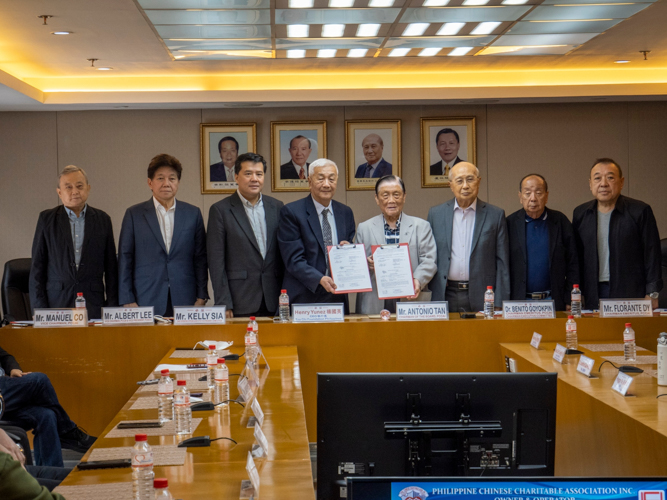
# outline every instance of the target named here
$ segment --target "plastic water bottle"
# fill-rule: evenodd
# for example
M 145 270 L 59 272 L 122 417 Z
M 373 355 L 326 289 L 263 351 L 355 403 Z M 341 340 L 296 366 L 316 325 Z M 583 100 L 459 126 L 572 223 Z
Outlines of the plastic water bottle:
M 173 420 L 174 416 L 173 397 L 174 394 L 173 381 L 169 375 L 169 370 L 164 368 L 161 372 L 161 377 L 158 386 L 158 399 L 159 421 L 164 422 Z
M 566 345 L 567 349 L 578 349 L 577 326 L 573 315 L 569 315 L 566 324 Z
M 624 347 L 624 360 L 627 362 L 632 362 L 636 361 L 636 352 L 635 333 L 632 328 L 631 323 L 625 323 L 625 329 L 623 333 Z
M 219 357 L 217 366 L 215 370 L 215 386 L 213 402 L 216 406 L 216 409 L 222 409 L 223 406 L 229 406 L 230 393 L 229 382 L 229 372 L 224 359 Z
M 580 289 L 578 284 L 574 284 L 573 289 L 571 293 L 571 311 L 572 315 L 576 318 L 581 318 L 581 301 L 582 297 Z
M 248 326 L 247 329 L 244 340 L 245 340 L 245 353 L 246 363 L 251 362 L 254 364 L 257 354 L 257 348 L 256 337 L 253 331 L 252 326 Z
M 279 298 L 279 322 L 286 323 L 290 321 L 289 297 L 286 289 L 282 289 Z
M 667 333 L 663 332 L 659 334 L 657 349 L 657 364 L 658 386 L 667 386 Z
M 176 423 L 176 431 L 178 435 L 192 434 L 191 428 L 192 416 L 190 400 L 190 394 L 186 386 L 186 380 L 177 380 L 177 388 L 174 394 L 174 411 Z
M 251 316 L 247 326 L 252 328 L 257 340 L 257 344 L 258 342 L 258 324 L 255 316 Z
M 133 500 L 153 500 L 154 496 L 153 482 L 154 478 L 153 467 L 153 453 L 151 448 L 147 441 L 147 434 L 137 434 L 135 437 L 135 444 L 132 451 L 131 459 L 133 488 Z
M 488 286 L 484 296 L 484 313 L 485 319 L 494 319 L 494 309 L 495 295 L 492 286 Z
M 86 301 L 83 295 L 83 293 L 79 292 L 75 300 L 75 307 L 78 309 L 85 309 L 86 307 Z
M 155 496 L 154 497 L 155 500 L 173 500 L 173 497 L 169 491 L 168 486 L 168 480 L 165 478 L 156 478 L 153 483 Z
M 215 371 L 217 364 L 218 360 L 218 356 L 215 345 L 209 345 L 209 350 L 206 357 L 207 371 L 207 384 L 209 389 L 214 388 L 215 384 L 214 379 L 215 375 Z

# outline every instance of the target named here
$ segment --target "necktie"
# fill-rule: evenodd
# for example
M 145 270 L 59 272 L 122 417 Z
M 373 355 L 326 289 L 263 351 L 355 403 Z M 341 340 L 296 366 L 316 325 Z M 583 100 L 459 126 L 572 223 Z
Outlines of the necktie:
M 305 174 L 304 169 L 302 166 L 299 173 L 299 179 L 305 179 Z
M 370 164 L 368 164 L 366 170 L 364 178 L 369 178 L 371 177 L 371 173 L 372 167 Z
M 444 166 L 443 171 L 443 175 L 447 176 L 449 172 L 449 169 L 450 167 L 448 163 Z
M 333 245 L 332 238 L 332 232 L 330 224 L 328 218 L 329 209 L 327 208 L 322 211 L 322 227 L 323 239 L 325 247 L 325 254 L 327 266 L 327 275 L 329 275 L 328 247 Z

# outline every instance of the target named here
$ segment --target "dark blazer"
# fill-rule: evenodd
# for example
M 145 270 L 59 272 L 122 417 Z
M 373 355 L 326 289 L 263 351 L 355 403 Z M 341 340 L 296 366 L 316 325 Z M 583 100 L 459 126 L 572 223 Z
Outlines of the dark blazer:
M 311 195 L 286 205 L 280 211 L 280 224 L 277 236 L 283 261 L 285 266 L 285 274 L 282 288 L 287 290 L 291 303 L 344 303 L 346 312 L 348 311 L 348 300 L 346 294 L 337 295 L 326 292 L 319 282 L 327 271 L 324 242 L 319 218 Z M 332 207 L 339 241 L 353 242 L 355 233 L 355 224 L 352 210 L 343 204 L 332 200 Z
M 282 261 L 278 247 L 277 234 L 280 209 L 284 206 L 283 202 L 266 195 L 262 196 L 267 232 L 266 257 L 262 258 L 256 238 L 238 192 L 234 192 L 232 195 L 212 205 L 209 214 L 207 236 L 208 264 L 216 305 L 224 305 L 237 316 L 245 316 L 259 310 L 263 296 L 268 311 L 277 310 L 284 270 Z
M 299 176 L 296 170 L 296 168 L 292 160 L 291 160 L 286 163 L 281 165 L 280 170 L 280 179 L 285 180 L 299 179 Z M 305 174 L 306 180 L 308 177 L 308 168 L 310 164 L 307 161 L 305 168 Z
M 379 178 L 384 176 L 392 174 L 392 165 L 382 158 L 378 165 L 373 173 L 372 178 Z M 355 178 L 364 178 L 366 169 L 369 164 L 365 163 L 358 167 L 355 174 Z
M 566 304 L 570 304 L 570 292 L 575 284 L 579 284 L 579 264 L 575 239 L 572 225 L 567 217 L 561 212 L 547 208 L 547 222 L 549 233 L 549 253 L 551 293 L 556 309 L 560 311 L 565 310 Z M 526 221 L 526 211 L 522 208 L 507 217 L 507 221 L 510 249 L 510 300 L 525 300 L 527 291 L 526 286 L 527 280 Z
M 42 212 L 39 217 L 32 247 L 32 258 L 29 289 L 32 308 L 63 308 L 74 307 L 77 292 L 83 292 L 90 320 L 101 318 L 101 306 L 118 306 L 118 291 L 116 251 L 111 219 L 104 211 L 88 206 L 86 210 L 80 265 L 77 271 L 75 263 L 74 246 L 69 218 L 63 205 Z
M 484 202 L 478 198 L 477 203 L 469 267 L 469 300 L 474 311 L 483 310 L 483 298 L 487 286 L 493 286 L 495 294 L 495 305 L 500 307 L 503 300 L 508 300 L 510 295 L 509 270 L 509 247 L 507 235 L 507 228 L 504 211 L 500 208 Z M 437 248 L 437 272 L 429 285 L 432 291 L 432 301 L 445 301 L 445 291 L 451 258 L 451 246 L 455 198 L 431 208 L 428 215 L 428 220 L 431 225 Z
M 0 366 L 5 372 L 5 376 L 10 376 L 11 371 L 14 369 L 21 369 L 19 364 L 13 356 L 6 351 L 0 347 Z
M 226 172 L 223 161 L 210 165 L 210 182 L 235 182 L 235 178 L 227 179 L 226 176 Z
M 440 160 L 430 166 L 430 175 L 436 175 L 434 176 L 443 175 L 443 160 Z M 450 168 L 459 163 L 463 161 L 457 156 L 455 160 L 450 166 Z
M 659 292 L 663 286 L 661 263 L 660 239 L 656 221 L 650 206 L 643 202 L 620 195 L 610 218 L 609 236 L 610 298 L 642 298 L 652 292 Z M 573 224 L 581 268 L 581 287 L 587 308 L 596 308 L 599 302 L 598 289 L 599 270 L 598 265 L 597 232 L 597 199 L 578 206 L 574 211 Z
M 177 199 L 174 220 L 174 229 L 170 250 L 167 254 L 160 228 L 153 199 L 128 208 L 123 219 L 119 241 L 119 301 L 121 305 L 135 302 L 140 306 L 154 306 L 155 314 L 162 315 L 166 312 L 168 295 L 171 291 L 172 306 L 192 306 L 197 298 L 208 299 L 207 284 L 208 279 L 205 229 L 200 209 Z

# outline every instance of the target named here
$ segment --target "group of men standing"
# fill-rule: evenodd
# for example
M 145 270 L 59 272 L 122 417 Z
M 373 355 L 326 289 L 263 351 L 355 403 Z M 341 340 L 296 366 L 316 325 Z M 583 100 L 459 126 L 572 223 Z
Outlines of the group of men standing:
M 209 269 L 216 305 L 226 305 L 228 317 L 274 315 L 281 289 L 286 289 L 292 303 L 343 303 L 349 313 L 347 295 L 338 295 L 329 270 L 327 247 L 356 242 L 366 245 L 369 270 L 373 273 L 372 245 L 408 243 L 414 279 L 414 300 L 448 301 L 451 312 L 482 310 L 485 288 L 493 286 L 497 307 L 505 300 L 553 299 L 558 310 L 565 310 L 573 284 L 580 284 L 588 308 L 596 307 L 600 298 L 652 298 L 655 302 L 662 287 L 659 236 L 655 219 L 648 204 L 620 195 L 624 181 L 620 166 L 608 157 L 595 161 L 588 178 L 594 199 L 576 208 L 572 224 L 563 213 L 547 208 L 548 183 L 540 174 L 529 174 L 519 181 L 519 199 L 523 208 L 506 218 L 503 210 L 478 198 L 481 176 L 474 164 L 458 161 L 447 170 L 454 198 L 430 209 L 427 221 L 403 213 L 407 189 L 399 176 L 380 176 L 375 186 L 375 200 L 381 213 L 356 227 L 351 208 L 334 200 L 339 172 L 333 160 L 319 159 L 308 165 L 309 196 L 288 204 L 262 194 L 267 167 L 262 156 L 250 152 L 237 156 L 233 169 L 237 192 L 211 206 L 207 233 L 199 208 L 175 199 L 183 170 L 178 159 L 164 153 L 152 159 L 147 172 L 152 199 L 129 208 L 123 218 L 117 260 L 109 215 L 86 204 L 90 188 L 85 172 L 76 166 L 67 166 L 59 176 L 58 193 L 64 205 L 41 213 L 33 244 L 30 290 L 32 307 L 73 307 L 76 292 L 84 292 L 90 318 L 99 318 L 101 306 L 154 306 L 156 314 L 172 315 L 174 306 L 198 306 L 206 304 Z M 357 295 L 357 313 L 369 314 L 395 308 L 395 301 L 381 301 L 375 290 Z

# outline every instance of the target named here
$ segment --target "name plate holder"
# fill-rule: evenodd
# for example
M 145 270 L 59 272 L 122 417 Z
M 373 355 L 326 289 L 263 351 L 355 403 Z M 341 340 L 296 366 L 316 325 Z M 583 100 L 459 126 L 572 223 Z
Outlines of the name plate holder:
M 226 306 L 193 307 L 187 306 L 174 307 L 174 325 L 221 325 L 226 323 Z
M 241 483 L 240 499 L 247 499 L 254 500 L 259 498 L 260 479 L 251 451 L 248 451 L 246 466 L 246 470 L 249 478 L 249 480 L 243 480 Z
M 590 379 L 595 379 L 600 378 L 595 375 L 592 375 L 591 372 L 594 366 L 595 361 L 593 359 L 586 356 L 582 354 L 580 357 L 577 367 L 577 372 L 580 373 Z
M 604 318 L 649 317 L 653 317 L 652 301 L 649 299 L 631 299 L 627 300 L 617 299 L 600 299 L 599 312 L 599 317 Z
M 102 323 L 104 326 L 125 325 L 154 325 L 154 306 L 146 307 L 102 307 Z
M 561 364 L 567 364 L 567 360 L 565 356 L 567 351 L 566 347 L 563 346 L 559 344 L 557 344 L 555 350 L 554 349 L 553 359 L 557 362 Z
M 65 308 L 61 309 L 51 308 L 45 309 L 35 309 L 34 314 L 34 327 L 39 328 L 79 327 L 84 327 L 88 326 L 87 310 L 83 308 Z
M 309 323 L 320 322 L 324 323 L 335 322 L 344 322 L 344 307 L 343 303 L 338 303 L 330 304 L 292 304 L 292 323 Z
M 449 320 L 448 301 L 436 302 L 396 302 L 396 321 L 411 321 L 434 320 Z
M 537 350 L 541 350 L 539 346 L 542 338 L 542 335 L 536 332 L 534 332 L 530 343 L 531 347 L 532 347 Z
M 527 301 L 503 301 L 502 310 L 503 319 L 552 319 L 556 317 L 555 305 L 553 300 L 531 300 Z
M 252 454 L 254 458 L 263 458 L 267 456 L 269 444 L 267 439 L 260 425 L 255 425 L 253 434 L 257 444 L 252 444 Z
M 624 397 L 634 397 L 634 395 L 628 393 L 630 387 L 634 379 L 629 375 L 620 371 L 619 371 L 617 376 L 612 386 L 612 390 L 617 393 Z

